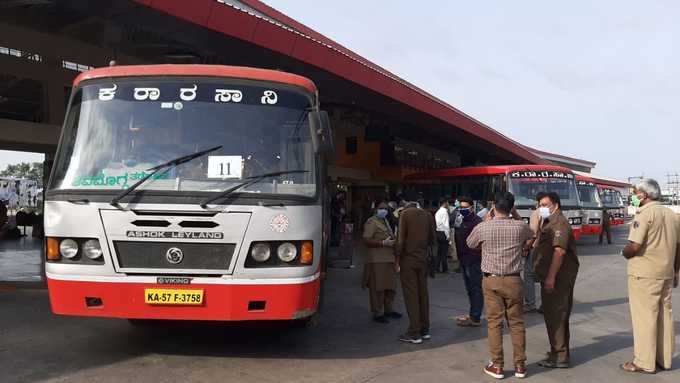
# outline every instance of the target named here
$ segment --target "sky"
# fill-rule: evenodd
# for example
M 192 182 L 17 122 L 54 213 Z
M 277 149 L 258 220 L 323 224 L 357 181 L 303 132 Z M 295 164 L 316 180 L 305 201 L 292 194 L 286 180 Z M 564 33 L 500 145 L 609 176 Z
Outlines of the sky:
M 6 169 L 7 165 L 13 164 L 17 164 L 22 162 L 26 162 L 30 163 L 35 162 L 40 162 L 44 161 L 44 154 L 40 153 L 35 153 L 14 151 L 0 150 L 0 170 Z
M 530 147 L 597 162 L 594 174 L 621 179 L 643 175 L 658 179 L 664 186 L 667 173 L 680 172 L 680 59 L 680 1 L 607 0 L 535 1 L 523 0 L 449 1 L 363 0 L 326 1 L 312 0 L 264 0 L 268 4 L 423 89 L 508 136 Z

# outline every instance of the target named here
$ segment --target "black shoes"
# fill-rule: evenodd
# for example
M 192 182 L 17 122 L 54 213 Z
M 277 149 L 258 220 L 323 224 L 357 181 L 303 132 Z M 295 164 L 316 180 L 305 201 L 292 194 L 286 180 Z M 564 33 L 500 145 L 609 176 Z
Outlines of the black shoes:
M 389 323 L 389 321 L 385 315 L 377 315 L 373 317 L 373 321 L 379 323 L 385 324 Z
M 392 312 L 385 312 L 384 316 L 390 318 L 395 319 L 399 319 L 403 317 L 404 316 L 400 313 L 395 311 L 390 311 Z

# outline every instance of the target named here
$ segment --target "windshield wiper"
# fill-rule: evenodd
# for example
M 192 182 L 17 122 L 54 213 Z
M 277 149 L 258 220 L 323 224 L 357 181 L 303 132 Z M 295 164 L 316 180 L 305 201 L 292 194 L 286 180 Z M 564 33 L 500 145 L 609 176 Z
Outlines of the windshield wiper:
M 271 177 L 278 176 L 286 174 L 303 173 L 307 173 L 310 171 L 304 170 L 291 170 L 287 171 L 284 171 L 268 173 L 263 174 L 249 177 L 247 177 L 245 181 L 218 193 L 218 194 L 203 201 L 200 205 L 202 208 L 206 208 L 208 204 L 215 201 L 223 198 L 231 194 L 237 190 L 251 185 L 256 183 L 266 178 Z
M 192 160 L 214 151 L 221 149 L 222 145 L 191 154 L 182 156 L 171 160 L 164 163 L 148 169 L 145 171 L 150 171 L 150 173 L 146 175 L 134 184 L 119 194 L 111 200 L 110 204 L 115 206 L 123 198 L 129 194 L 153 176 L 165 168 L 174 167 Z

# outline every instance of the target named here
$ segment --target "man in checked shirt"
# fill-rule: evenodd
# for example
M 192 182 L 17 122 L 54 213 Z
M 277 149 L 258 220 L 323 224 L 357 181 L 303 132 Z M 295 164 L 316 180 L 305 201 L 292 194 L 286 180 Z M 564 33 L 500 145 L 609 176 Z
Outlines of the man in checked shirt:
M 526 377 L 525 331 L 523 315 L 523 284 L 520 273 L 523 268 L 523 263 L 534 236 L 532 230 L 520 219 L 513 219 L 514 197 L 512 193 L 506 192 L 496 194 L 492 211 L 494 218 L 481 223 L 474 228 L 467 240 L 469 248 L 481 248 L 481 269 L 484 276 L 482 283 L 488 330 L 488 341 L 491 360 L 484 370 L 486 374 L 498 379 L 504 378 L 504 362 L 502 338 L 503 317 L 507 319 L 513 347 L 515 376 L 519 378 Z

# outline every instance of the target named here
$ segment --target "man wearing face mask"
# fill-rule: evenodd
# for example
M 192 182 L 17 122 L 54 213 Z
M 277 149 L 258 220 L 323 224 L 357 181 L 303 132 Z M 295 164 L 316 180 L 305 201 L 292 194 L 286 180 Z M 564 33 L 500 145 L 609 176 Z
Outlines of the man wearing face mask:
M 672 312 L 672 288 L 678 287 L 680 266 L 680 230 L 678 218 L 674 212 L 659 203 L 661 191 L 658 183 L 652 179 L 644 179 L 636 186 L 631 199 L 634 206 L 639 208 L 630 229 L 629 242 L 621 253 L 628 261 L 628 280 L 629 302 L 633 327 L 634 345 L 634 359 L 621 365 L 623 371 L 641 373 L 655 373 L 658 368 L 668 370 L 671 366 L 675 342 Z
M 555 192 L 545 193 L 539 202 L 539 211 L 541 222 L 535 250 L 534 272 L 536 278 L 541 284 L 541 299 L 546 327 L 551 348 L 547 354 L 547 358 L 538 363 L 541 367 L 552 368 L 569 368 L 570 358 L 569 342 L 570 338 L 569 321 L 573 304 L 573 294 L 575 282 L 579 267 L 574 236 L 570 225 L 567 219 L 562 213 L 560 207 L 560 198 Z
M 367 248 L 364 260 L 362 283 L 362 288 L 368 288 L 370 305 L 374 321 L 380 323 L 389 323 L 388 318 L 397 319 L 403 316 L 399 313 L 393 310 L 393 304 L 396 293 L 395 260 L 394 252 L 395 234 L 387 219 L 388 207 L 386 203 L 379 203 L 374 215 L 367 220 L 364 226 L 363 241 Z
M 473 249 L 468 246 L 466 241 L 475 227 L 482 222 L 482 218 L 476 215 L 472 209 L 473 205 L 472 199 L 465 197 L 460 197 L 460 207 L 458 211 L 463 218 L 460 224 L 455 231 L 455 241 L 459 258 L 464 281 L 470 304 L 469 315 L 460 316 L 456 318 L 458 326 L 465 327 L 480 327 L 483 307 L 482 277 L 481 262 L 481 253 L 479 249 Z

